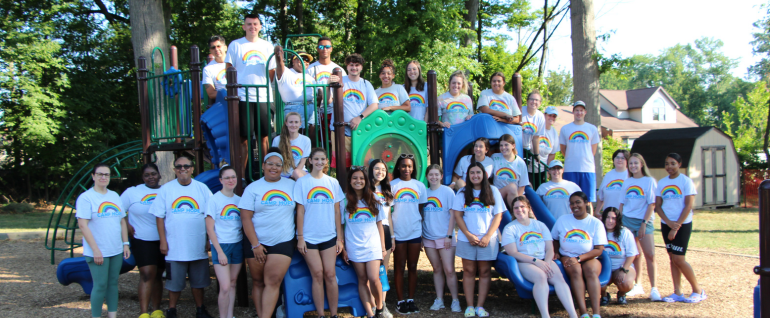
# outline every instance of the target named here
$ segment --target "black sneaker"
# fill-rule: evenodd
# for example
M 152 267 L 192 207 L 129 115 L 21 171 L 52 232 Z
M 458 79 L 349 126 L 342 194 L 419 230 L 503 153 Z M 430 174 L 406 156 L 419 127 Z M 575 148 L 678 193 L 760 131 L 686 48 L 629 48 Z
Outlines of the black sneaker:
M 384 311 L 381 309 L 377 310 L 377 308 L 374 313 L 374 318 L 383 318 L 382 312 Z
M 177 313 L 176 308 L 168 308 L 166 312 L 166 318 L 177 318 Z
M 397 303 L 396 310 L 399 314 L 404 315 L 410 314 L 411 312 L 407 303 L 407 301 L 401 301 Z
M 407 307 L 410 313 L 419 313 L 419 309 L 416 306 L 413 300 L 408 300 L 407 303 Z
M 196 313 L 196 318 L 215 318 L 209 314 L 206 310 L 205 305 L 204 306 L 198 307 Z
M 608 305 L 611 297 L 609 293 L 605 293 L 605 295 L 601 297 L 600 302 L 600 306 L 604 306 Z
M 617 296 L 617 304 L 622 305 L 627 305 L 628 303 L 626 299 L 626 295 L 622 295 L 622 297 L 619 293 Z

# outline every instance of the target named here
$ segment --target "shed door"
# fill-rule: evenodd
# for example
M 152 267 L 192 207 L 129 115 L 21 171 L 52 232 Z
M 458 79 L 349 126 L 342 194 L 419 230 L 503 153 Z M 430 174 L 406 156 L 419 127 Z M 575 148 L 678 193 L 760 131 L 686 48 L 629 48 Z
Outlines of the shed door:
M 726 204 L 726 151 L 725 146 L 704 146 L 702 149 L 703 185 L 701 191 L 704 205 Z

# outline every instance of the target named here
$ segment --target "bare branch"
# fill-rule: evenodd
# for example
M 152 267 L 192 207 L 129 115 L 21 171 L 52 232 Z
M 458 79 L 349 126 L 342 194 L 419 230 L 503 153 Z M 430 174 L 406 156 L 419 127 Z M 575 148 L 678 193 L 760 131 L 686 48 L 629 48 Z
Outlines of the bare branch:
M 80 15 L 101 14 L 108 20 L 111 24 L 117 21 L 125 23 L 130 23 L 130 19 L 111 13 L 103 2 L 102 0 L 94 0 L 95 4 L 99 7 L 99 10 L 88 10 L 77 13 L 76 14 Z

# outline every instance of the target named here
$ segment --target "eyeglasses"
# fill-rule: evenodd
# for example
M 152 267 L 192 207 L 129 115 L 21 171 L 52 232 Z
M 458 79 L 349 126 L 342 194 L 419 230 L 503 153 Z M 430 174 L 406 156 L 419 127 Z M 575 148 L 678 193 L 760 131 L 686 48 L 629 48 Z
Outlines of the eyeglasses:
M 318 45 L 317 49 L 319 50 L 326 49 L 331 49 L 332 47 L 332 45 Z
M 310 62 L 309 58 L 303 56 L 302 59 L 304 62 L 308 63 Z M 296 58 L 293 59 L 296 60 Z
M 185 169 L 183 170 L 189 169 L 193 167 L 192 165 L 175 165 L 174 168 L 178 170 L 182 170 Z
M 98 178 L 108 178 L 112 175 L 108 173 L 95 173 L 94 175 Z
M 225 46 L 223 45 L 219 44 L 221 45 L 210 46 L 211 51 L 212 50 L 216 49 L 220 47 L 221 47 Z
M 412 154 L 402 154 L 401 153 L 400 158 L 405 159 L 413 159 L 416 157 Z
M 222 178 L 224 180 L 230 180 L 237 179 L 237 176 L 230 176 Z
M 277 163 L 268 162 L 264 163 L 264 166 L 269 168 L 271 167 L 276 168 L 280 168 L 282 167 L 282 163 Z
M 542 101 L 540 99 L 530 98 L 529 97 L 528 101 L 538 101 L 536 102 Z
M 351 166 L 350 169 L 351 172 L 356 171 L 365 171 L 365 166 Z

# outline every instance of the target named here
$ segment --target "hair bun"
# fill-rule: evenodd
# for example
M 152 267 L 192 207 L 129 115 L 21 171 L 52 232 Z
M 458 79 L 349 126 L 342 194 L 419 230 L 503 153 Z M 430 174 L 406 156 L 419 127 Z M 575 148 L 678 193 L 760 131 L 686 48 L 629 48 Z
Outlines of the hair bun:
M 394 64 L 392 60 L 390 59 L 386 59 L 382 61 L 381 66 L 382 67 L 389 67 L 394 68 Z

